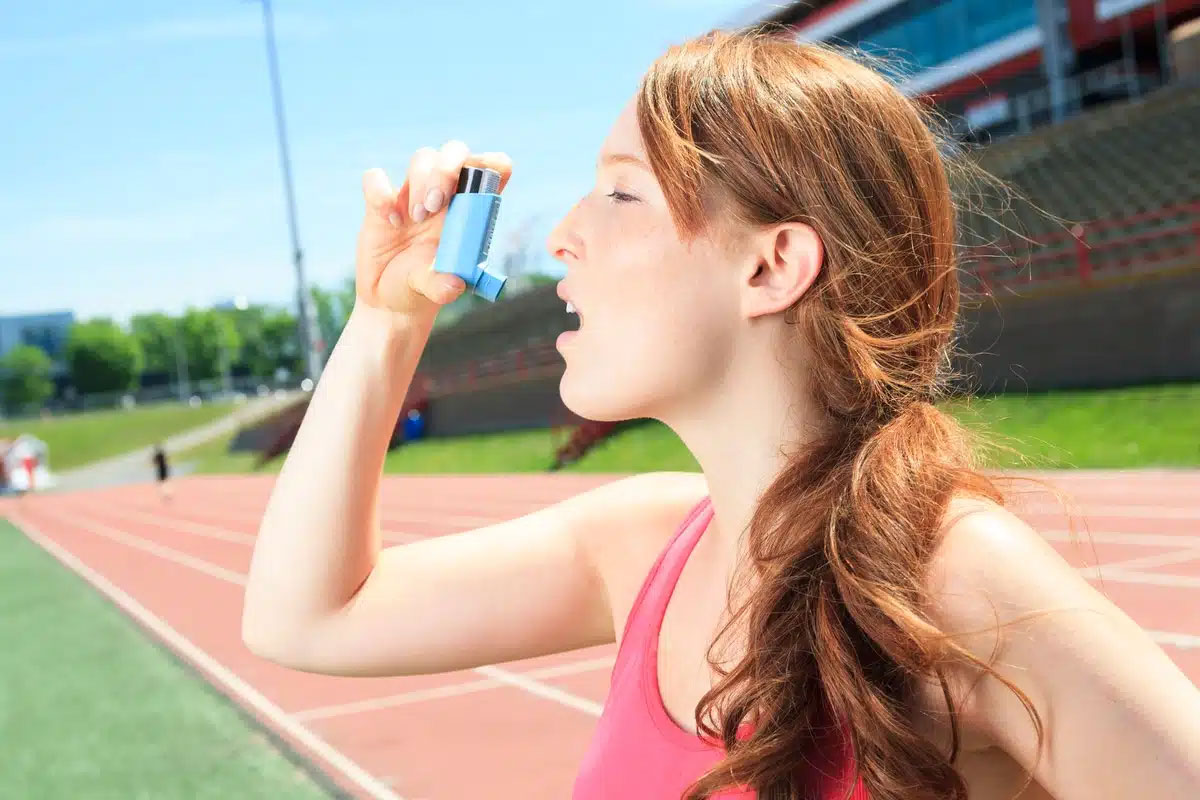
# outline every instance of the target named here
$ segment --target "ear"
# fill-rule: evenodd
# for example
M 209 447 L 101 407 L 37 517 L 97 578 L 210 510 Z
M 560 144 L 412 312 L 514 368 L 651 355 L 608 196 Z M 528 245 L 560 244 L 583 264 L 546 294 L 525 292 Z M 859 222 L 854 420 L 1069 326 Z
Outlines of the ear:
M 818 275 L 824 260 L 823 245 L 818 234 L 812 227 L 803 223 L 780 223 L 760 232 L 751 238 L 750 261 L 744 276 L 742 298 L 742 312 L 749 318 L 781 312 L 792 306 L 814 282 Z

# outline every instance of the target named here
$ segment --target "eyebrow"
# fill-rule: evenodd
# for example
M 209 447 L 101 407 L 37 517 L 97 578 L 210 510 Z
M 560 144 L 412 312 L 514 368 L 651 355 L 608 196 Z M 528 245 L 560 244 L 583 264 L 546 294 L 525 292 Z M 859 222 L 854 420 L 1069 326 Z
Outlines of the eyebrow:
M 628 163 L 646 170 L 650 171 L 649 166 L 641 159 L 634 155 L 625 153 L 614 153 L 607 154 L 598 159 L 597 165 L 609 163 Z

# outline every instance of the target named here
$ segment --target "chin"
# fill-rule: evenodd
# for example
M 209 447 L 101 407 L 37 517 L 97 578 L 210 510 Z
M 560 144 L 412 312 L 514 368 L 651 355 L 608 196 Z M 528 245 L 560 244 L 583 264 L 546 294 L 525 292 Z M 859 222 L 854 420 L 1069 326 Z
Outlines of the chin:
M 560 399 L 568 410 L 584 419 L 599 422 L 622 422 L 643 416 L 638 412 L 637 405 L 630 396 L 622 396 L 615 394 L 622 387 L 610 381 L 605 381 L 598 385 L 587 385 L 572 376 L 569 366 L 560 380 L 559 389 Z

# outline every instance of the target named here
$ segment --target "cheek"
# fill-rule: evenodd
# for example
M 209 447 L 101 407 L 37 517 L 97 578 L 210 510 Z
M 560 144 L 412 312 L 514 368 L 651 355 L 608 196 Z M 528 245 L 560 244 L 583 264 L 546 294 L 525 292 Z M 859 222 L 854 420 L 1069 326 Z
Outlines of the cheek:
M 567 369 L 560 386 L 564 404 L 583 417 L 599 420 L 617 420 L 656 415 L 680 396 L 689 396 L 717 378 L 729 359 L 731 338 L 725 311 L 714 299 L 663 274 L 650 271 L 640 279 L 630 278 L 625 289 L 605 298 L 604 311 L 588 321 L 574 348 L 565 355 Z

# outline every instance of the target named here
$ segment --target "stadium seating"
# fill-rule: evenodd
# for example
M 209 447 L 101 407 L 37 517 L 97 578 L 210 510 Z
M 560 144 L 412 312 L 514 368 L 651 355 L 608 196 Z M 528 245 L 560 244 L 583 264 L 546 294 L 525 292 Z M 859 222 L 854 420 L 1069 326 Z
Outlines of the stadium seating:
M 1200 85 L 1179 85 L 1163 89 L 1140 100 L 1109 105 L 1026 136 L 1007 139 L 972 154 L 973 160 L 1018 193 L 1007 208 L 1003 191 L 960 183 L 958 187 L 966 204 L 980 206 L 962 213 L 963 244 L 969 247 L 995 242 L 1005 257 L 1015 256 L 1019 263 L 1009 268 L 1035 280 L 1056 277 L 1053 270 L 1069 267 L 1070 278 L 1078 273 L 1073 264 L 1086 248 L 1092 269 L 1162 269 L 1168 261 L 1197 261 L 1195 245 L 1200 223 L 1200 148 L 1195 145 L 1195 132 L 1200 125 Z M 1082 223 L 1085 248 L 1067 231 Z M 1006 228 L 1042 243 L 1041 247 L 1030 247 Z M 987 250 L 976 251 L 988 268 L 997 258 L 994 249 L 989 260 Z

